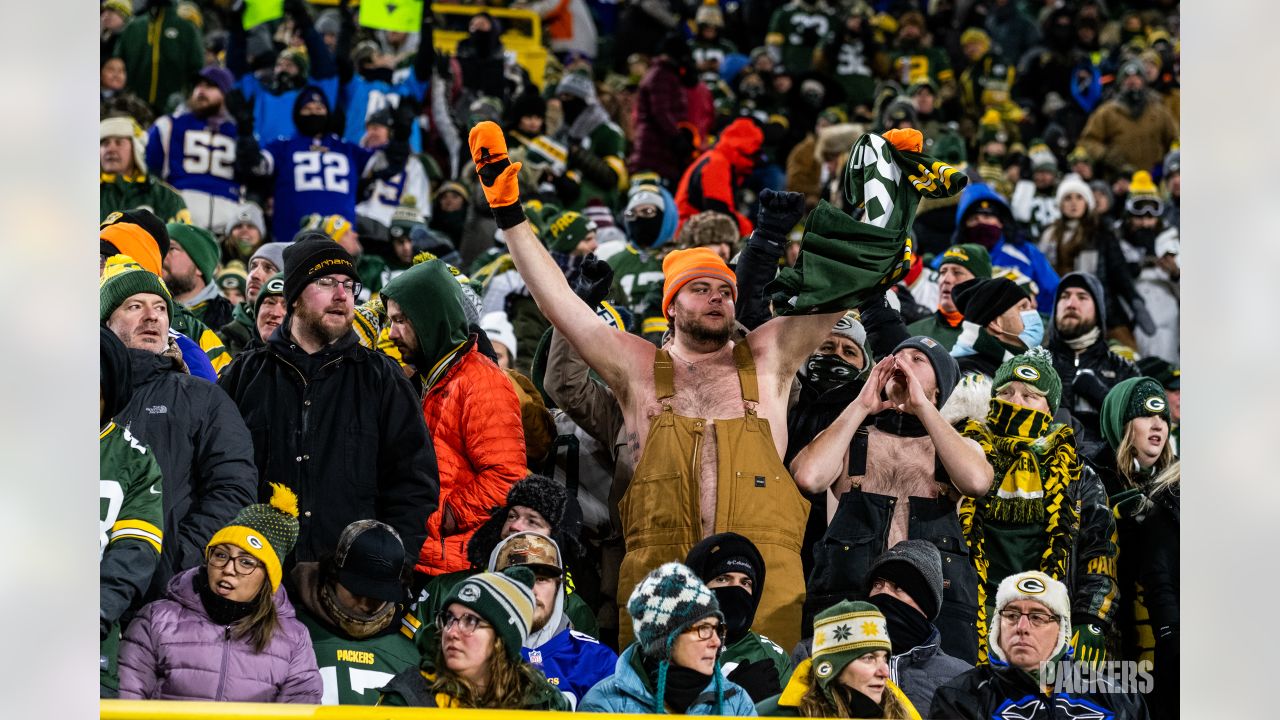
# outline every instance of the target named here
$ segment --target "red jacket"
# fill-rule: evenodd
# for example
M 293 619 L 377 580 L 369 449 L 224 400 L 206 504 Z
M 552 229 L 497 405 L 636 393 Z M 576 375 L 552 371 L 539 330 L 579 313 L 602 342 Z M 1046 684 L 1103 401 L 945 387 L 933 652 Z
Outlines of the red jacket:
M 715 146 L 703 154 L 685 171 L 677 190 L 676 201 L 680 225 L 691 216 L 701 211 L 714 210 L 733 216 L 738 222 L 740 235 L 744 237 L 753 231 L 753 223 L 736 211 L 735 190 L 750 173 L 754 164 L 754 156 L 763 144 L 763 132 L 755 122 L 748 118 L 737 118 L 725 128 Z
M 488 519 L 493 508 L 502 506 L 512 485 L 527 476 L 526 453 L 519 401 L 505 373 L 472 345 L 427 392 L 422 403 L 424 418 L 433 438 L 440 478 L 440 509 L 427 520 L 427 541 L 423 544 L 415 570 L 434 575 L 469 569 L 465 547 L 474 531 Z M 456 525 L 454 533 L 441 537 L 441 520 L 447 507 Z

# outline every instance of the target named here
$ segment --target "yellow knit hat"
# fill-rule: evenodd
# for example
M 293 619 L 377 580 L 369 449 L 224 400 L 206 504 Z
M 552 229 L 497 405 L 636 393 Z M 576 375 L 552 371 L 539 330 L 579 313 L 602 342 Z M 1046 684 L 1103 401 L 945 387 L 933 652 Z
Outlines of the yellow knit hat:
M 206 546 L 206 550 L 220 544 L 229 544 L 240 548 L 264 564 L 273 592 L 278 589 L 282 578 L 282 558 L 290 552 L 296 542 L 299 531 L 298 512 L 298 499 L 294 492 L 282 484 L 270 483 L 273 492 L 269 503 L 249 505 L 241 510 L 232 523 L 215 533 Z

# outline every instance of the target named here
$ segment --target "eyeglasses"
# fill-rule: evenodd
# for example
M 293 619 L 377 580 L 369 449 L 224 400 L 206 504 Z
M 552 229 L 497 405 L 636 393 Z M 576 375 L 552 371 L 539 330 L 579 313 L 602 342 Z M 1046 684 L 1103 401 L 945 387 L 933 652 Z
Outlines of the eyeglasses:
M 216 568 L 225 568 L 233 559 L 236 572 L 242 574 L 250 574 L 263 566 L 261 562 L 249 555 L 232 556 L 223 550 L 211 550 L 208 556 L 209 564 Z
M 1006 624 L 1010 626 L 1016 626 L 1022 617 L 1027 617 L 1033 627 L 1043 627 L 1051 623 L 1057 623 L 1060 618 L 1056 614 L 1040 611 L 1033 611 L 1025 613 L 1014 610 L 1004 610 L 999 613 L 1001 620 Z
M 491 624 L 484 622 L 479 616 L 471 614 L 455 615 L 446 610 L 443 610 L 436 615 L 436 626 L 441 633 L 447 632 L 452 627 L 457 624 L 462 634 L 469 636 L 473 634 L 477 628 L 492 628 Z
M 1151 197 L 1130 197 L 1126 202 L 1126 212 L 1131 215 L 1157 217 L 1161 215 L 1163 211 L 1163 204 L 1160 199 Z
M 351 279 L 339 279 L 333 276 L 326 276 L 314 279 L 312 283 L 324 290 L 331 291 L 336 287 L 340 285 L 348 292 L 354 295 L 358 295 L 363 288 L 362 283 Z
M 699 640 L 705 641 L 710 639 L 714 633 L 722 642 L 725 638 L 727 633 L 727 628 L 722 624 L 715 624 L 703 623 L 689 628 L 684 632 L 691 633 L 696 633 Z

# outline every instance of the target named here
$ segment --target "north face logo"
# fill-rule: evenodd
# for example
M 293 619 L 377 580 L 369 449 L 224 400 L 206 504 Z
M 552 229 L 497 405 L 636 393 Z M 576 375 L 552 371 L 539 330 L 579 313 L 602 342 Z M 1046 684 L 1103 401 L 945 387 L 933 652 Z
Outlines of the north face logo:
M 146 412 L 149 414 L 167 414 L 167 406 L 163 405 L 154 405 L 146 408 Z

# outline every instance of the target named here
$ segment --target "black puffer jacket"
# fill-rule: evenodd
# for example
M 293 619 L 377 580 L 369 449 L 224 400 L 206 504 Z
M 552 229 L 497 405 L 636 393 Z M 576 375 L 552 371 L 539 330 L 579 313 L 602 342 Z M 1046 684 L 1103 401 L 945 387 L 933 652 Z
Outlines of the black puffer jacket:
M 1110 351 L 1106 339 L 1107 328 L 1106 297 L 1099 279 L 1089 273 L 1069 273 L 1060 281 L 1055 302 L 1068 287 L 1082 287 L 1093 297 L 1098 314 L 1099 338 L 1078 356 L 1067 344 L 1058 331 L 1056 320 L 1050 324 L 1047 347 L 1052 353 L 1054 367 L 1062 380 L 1062 394 L 1060 406 L 1069 410 L 1081 423 L 1085 433 L 1078 440 L 1081 444 L 1082 455 L 1091 455 L 1102 441 L 1098 415 L 1107 392 L 1121 381 L 1141 374 L 1131 362 Z M 1092 374 L 1101 384 L 1079 377 L 1083 372 Z M 1056 306 L 1053 312 L 1056 319 Z
M 927 717 L 939 720 L 984 720 L 1014 718 L 1021 720 L 1067 720 L 1075 718 L 1112 718 L 1116 720 L 1145 720 L 1149 717 L 1143 697 L 1135 692 L 1118 692 L 1121 688 L 1106 679 L 1097 684 L 1111 692 L 1072 693 L 1066 692 L 1044 695 L 1033 678 L 1024 671 L 993 659 L 992 664 L 978 666 L 962 674 L 936 691 Z M 1094 677 L 1082 672 L 1084 677 Z
M 293 319 L 290 315 L 263 346 L 246 350 L 228 366 L 218 381 L 238 407 L 252 437 L 253 457 L 262 479 L 285 484 L 298 494 L 300 531 L 291 562 L 315 561 L 334 548 L 344 527 L 355 520 L 373 518 L 393 526 L 402 537 L 408 562 L 415 560 L 425 539 L 427 518 L 437 509 L 439 489 L 437 466 L 432 442 L 415 391 L 392 358 L 360 346 L 354 331 L 312 356 L 293 344 L 287 331 Z M 265 503 L 270 491 L 264 482 L 259 492 Z
M 207 541 L 245 506 L 256 500 L 258 475 L 253 463 L 250 436 L 237 409 L 222 389 L 207 381 L 182 372 L 169 357 L 131 348 L 128 352 L 133 384 L 132 398 L 115 419 L 137 439 L 152 449 L 163 473 L 164 534 L 161 560 L 144 600 L 148 601 L 161 597 L 170 578 L 179 571 L 201 564 Z

